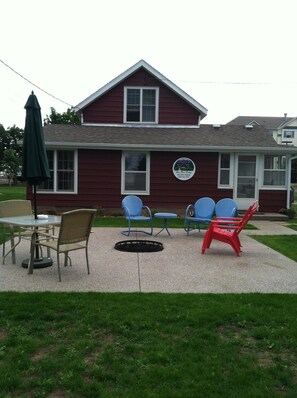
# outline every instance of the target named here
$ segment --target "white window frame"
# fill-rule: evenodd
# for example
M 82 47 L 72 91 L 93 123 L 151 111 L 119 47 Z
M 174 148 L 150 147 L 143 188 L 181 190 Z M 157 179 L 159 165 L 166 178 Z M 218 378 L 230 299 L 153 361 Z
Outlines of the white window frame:
M 295 130 L 293 129 L 284 129 L 283 132 L 283 139 L 288 139 L 293 140 L 295 137 Z M 286 135 L 289 134 L 289 136 Z
M 53 182 L 53 189 L 49 190 L 38 188 L 38 193 L 43 194 L 64 194 L 62 195 L 69 194 L 77 194 L 78 190 L 78 155 L 77 150 L 65 149 L 47 149 L 48 151 L 52 151 L 54 154 L 54 162 L 53 177 L 54 175 Z M 58 152 L 62 152 L 60 151 L 66 151 L 73 152 L 74 157 L 73 162 L 74 160 L 74 187 L 73 191 L 65 190 L 65 191 L 57 189 L 58 183 L 57 179 L 57 175 L 58 169 L 57 170 L 58 162 Z
M 233 189 L 234 183 L 234 154 L 232 153 L 219 153 L 218 166 L 218 188 L 223 189 Z M 229 183 L 227 184 L 221 184 L 220 181 L 221 171 L 223 170 L 229 170 Z M 226 168 L 221 168 L 221 156 L 223 155 L 229 155 L 230 157 L 230 166 L 228 169 Z
M 124 151 L 122 152 L 121 171 L 121 194 L 125 194 L 125 195 L 129 194 L 140 195 L 149 195 L 150 193 L 150 153 L 145 151 Z M 138 152 L 145 153 L 146 155 L 146 172 L 145 170 L 146 176 L 146 189 L 145 191 L 141 191 L 135 190 L 134 191 L 128 190 L 125 189 L 125 158 L 126 154 L 129 154 L 134 152 L 135 153 L 140 153 Z M 143 173 L 145 172 L 140 172 Z
M 158 124 L 159 120 L 159 88 L 157 87 L 143 87 L 129 86 L 124 88 L 124 112 L 123 110 L 124 118 L 124 123 L 139 124 Z M 136 89 L 140 90 L 140 121 L 127 121 L 127 93 L 129 89 Z M 155 121 L 147 122 L 148 121 L 143 122 L 142 120 L 143 100 L 143 91 L 146 90 L 154 90 L 156 94 L 155 111 Z
M 262 168 L 261 175 L 261 189 L 272 189 L 276 190 L 278 189 L 282 190 L 286 188 L 287 184 L 288 163 L 288 159 L 286 155 L 278 154 L 267 154 L 262 156 L 262 160 L 261 165 L 262 165 L 261 170 Z M 284 184 L 285 185 L 272 185 L 264 184 L 264 174 L 266 170 L 281 171 L 285 173 Z M 277 156 L 275 157 L 284 156 L 285 158 L 286 165 L 285 169 L 265 169 L 265 156 Z

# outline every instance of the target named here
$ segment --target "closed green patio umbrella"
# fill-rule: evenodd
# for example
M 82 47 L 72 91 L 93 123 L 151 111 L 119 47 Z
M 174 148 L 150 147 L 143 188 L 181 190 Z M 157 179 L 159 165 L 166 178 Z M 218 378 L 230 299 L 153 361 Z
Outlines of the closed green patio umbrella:
M 32 90 L 32 92 L 25 105 L 26 113 L 25 125 L 23 142 L 22 161 L 22 179 L 26 181 L 29 185 L 33 187 L 34 209 L 35 218 L 37 218 L 37 200 L 36 187 L 44 181 L 51 178 L 46 151 L 45 148 L 40 107 L 37 98 Z
M 22 158 L 22 179 L 28 183 L 29 185 L 33 187 L 33 198 L 35 219 L 37 219 L 37 194 L 36 189 L 39 184 L 46 180 L 51 178 L 46 151 L 45 148 L 40 106 L 33 90 L 25 105 L 26 115 L 23 141 Z M 52 259 L 39 259 L 39 253 L 38 246 L 36 246 L 36 258 L 34 264 L 34 268 L 41 268 L 52 264 Z M 23 260 L 23 265 L 24 267 L 28 265 L 27 260 Z M 39 265 L 35 264 L 36 261 Z

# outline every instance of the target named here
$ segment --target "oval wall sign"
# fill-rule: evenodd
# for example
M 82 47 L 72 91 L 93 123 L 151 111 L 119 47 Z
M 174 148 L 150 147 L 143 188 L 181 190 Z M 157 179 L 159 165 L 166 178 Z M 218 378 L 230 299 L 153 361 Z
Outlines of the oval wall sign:
M 194 162 L 191 159 L 183 157 L 178 159 L 174 162 L 172 170 L 175 177 L 180 180 L 188 180 L 194 176 L 196 169 Z

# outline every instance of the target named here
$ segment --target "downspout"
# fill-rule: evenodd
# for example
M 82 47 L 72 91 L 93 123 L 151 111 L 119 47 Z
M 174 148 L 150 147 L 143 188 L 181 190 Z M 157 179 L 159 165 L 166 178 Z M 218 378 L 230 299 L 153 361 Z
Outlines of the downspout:
M 287 187 L 287 209 L 289 209 L 291 204 L 290 202 L 291 188 L 291 168 L 292 160 L 297 159 L 297 155 L 292 156 L 291 154 L 291 156 L 288 160 L 288 170 Z
M 287 179 L 287 203 L 286 208 L 289 209 L 290 207 L 290 202 L 291 184 L 291 164 L 292 158 L 290 157 L 288 157 L 287 168 L 288 172 Z

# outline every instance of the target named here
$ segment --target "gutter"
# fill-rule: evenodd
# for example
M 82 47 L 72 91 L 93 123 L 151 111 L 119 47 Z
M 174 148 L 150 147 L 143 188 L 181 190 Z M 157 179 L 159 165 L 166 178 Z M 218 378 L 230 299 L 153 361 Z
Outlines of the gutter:
M 295 154 L 297 157 L 297 147 L 256 147 L 234 146 L 211 146 L 177 145 L 172 145 L 144 144 L 134 144 L 90 143 L 64 142 L 45 141 L 45 145 L 48 149 L 51 148 L 92 149 L 113 150 L 145 150 L 171 152 L 175 151 L 176 152 L 184 151 L 189 152 L 217 152 L 228 153 L 232 152 L 249 153 L 270 153 L 291 154 Z

